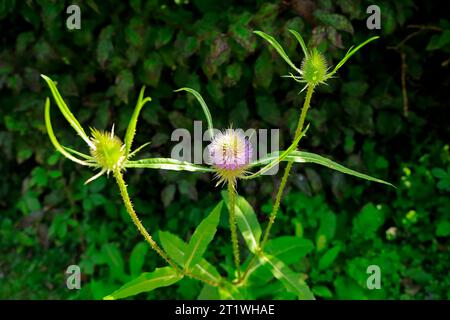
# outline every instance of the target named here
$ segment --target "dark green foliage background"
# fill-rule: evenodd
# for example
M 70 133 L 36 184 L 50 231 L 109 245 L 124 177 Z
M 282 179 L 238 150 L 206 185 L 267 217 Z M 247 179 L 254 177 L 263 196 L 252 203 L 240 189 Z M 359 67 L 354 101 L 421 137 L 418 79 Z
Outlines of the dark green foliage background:
M 58 82 L 60 91 L 83 126 L 109 130 L 113 122 L 122 137 L 142 84 L 154 101 L 145 107 L 138 124 L 136 145 L 149 141 L 153 142 L 140 157 L 170 156 L 172 131 L 176 128 L 193 128 L 193 120 L 204 119 L 197 102 L 185 94 L 172 93 L 175 88 L 189 86 L 201 91 L 210 107 L 217 127 L 280 128 L 283 146 L 290 142 L 304 96 L 296 82 L 279 77 L 290 71 L 282 59 L 251 31 L 257 28 L 277 37 L 298 65 L 302 52 L 287 28 L 297 29 L 310 43 L 325 51 L 331 64 L 343 56 L 348 48 L 378 33 L 382 37 L 353 56 L 335 78 L 315 93 L 307 120 L 312 124 L 306 138 L 301 141 L 302 148 L 331 157 L 340 163 L 396 184 L 397 190 L 343 175 L 313 165 L 297 166 L 290 178 L 287 191 L 273 235 L 300 235 L 314 241 L 315 249 L 291 268 L 306 274 L 308 283 L 318 297 L 337 299 L 448 299 L 450 215 L 449 86 L 450 26 L 447 12 L 434 4 L 404 0 L 377 1 L 382 13 L 382 31 L 371 31 L 366 28 L 366 8 L 374 1 L 212 1 L 208 0 L 174 1 L 80 1 L 82 30 L 69 31 L 65 26 L 67 1 L 22 1 L 0 0 L 0 217 L 0 298 L 53 299 L 101 298 L 143 270 L 150 271 L 164 262 L 148 250 L 125 212 L 113 180 L 104 177 L 85 187 L 83 183 L 93 173 L 59 156 L 49 142 L 44 125 L 44 99 L 51 94 L 39 74 L 44 72 Z M 157 230 L 168 230 L 186 239 L 220 198 L 220 190 L 208 175 L 131 169 L 125 177 L 143 222 L 157 239 Z M 262 224 L 266 223 L 279 179 L 279 175 L 241 183 L 238 190 L 254 207 Z M 224 213 L 219 231 L 208 251 L 208 259 L 225 275 L 232 267 L 228 225 Z M 185 278 L 177 284 L 136 298 L 197 298 L 201 285 Z M 439 28 L 421 31 L 399 47 L 405 54 L 409 116 L 404 117 L 401 81 L 401 61 L 399 51 L 389 49 L 416 31 L 409 25 L 432 25 Z M 87 152 L 84 145 L 52 105 L 55 133 L 64 144 Z M 82 270 L 82 290 L 69 291 L 65 285 L 65 270 L 69 264 L 79 264 Z M 382 273 L 382 290 L 366 289 L 367 265 L 380 265 Z M 267 288 L 267 298 L 293 298 L 277 282 Z

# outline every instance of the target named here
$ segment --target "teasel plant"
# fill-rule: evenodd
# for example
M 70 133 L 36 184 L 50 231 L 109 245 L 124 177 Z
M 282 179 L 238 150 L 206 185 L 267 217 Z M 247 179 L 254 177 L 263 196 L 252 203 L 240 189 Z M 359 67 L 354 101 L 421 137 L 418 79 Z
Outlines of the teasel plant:
M 347 61 L 352 56 L 364 46 L 380 37 L 376 36 L 372 37 L 355 47 L 351 47 L 337 65 L 332 68 L 328 64 L 327 60 L 323 54 L 316 48 L 307 48 L 306 44 L 301 35 L 295 30 L 289 29 L 289 31 L 296 39 L 299 43 L 304 57 L 300 65 L 294 64 L 278 41 L 273 37 L 261 31 L 256 30 L 254 33 L 261 37 L 271 45 L 290 67 L 294 70 L 295 74 L 291 72 L 284 77 L 290 78 L 303 85 L 300 93 L 306 90 L 305 100 L 301 109 L 294 135 L 293 145 L 298 146 L 297 138 L 300 136 L 305 124 L 306 116 L 310 107 L 312 96 L 316 87 L 320 85 L 326 85 L 329 80 L 335 77 L 337 72 Z M 295 160 L 289 158 L 276 195 L 275 201 L 269 217 L 269 222 L 266 227 L 260 249 L 262 251 L 268 240 L 271 229 L 275 221 L 281 202 L 284 190 L 286 186 L 287 180 Z M 255 257 L 249 264 L 246 273 L 250 270 L 255 261 Z M 292 158 L 298 151 L 290 154 Z
M 268 41 L 297 73 L 288 75 L 295 80 L 305 84 L 306 96 L 292 144 L 285 150 L 281 150 L 271 153 L 260 159 L 253 160 L 252 154 L 254 147 L 241 131 L 230 127 L 222 131 L 214 129 L 211 112 L 200 93 L 190 88 L 181 88 L 175 92 L 187 92 L 193 95 L 200 105 L 206 118 L 211 143 L 208 147 L 210 161 L 210 165 L 201 165 L 170 158 L 147 158 L 135 160 L 136 155 L 147 143 L 131 151 L 139 114 L 144 105 L 151 101 L 151 97 L 144 97 L 145 87 L 141 89 L 136 106 L 132 115 L 123 141 L 114 134 L 114 125 L 109 133 L 92 128 L 89 137 L 64 101 L 55 84 L 49 77 L 42 75 L 47 84 L 60 111 L 76 132 L 87 145 L 89 153 L 84 153 L 61 145 L 55 136 L 50 117 L 50 98 L 45 100 L 45 122 L 48 135 L 55 149 L 71 161 L 98 171 L 86 183 L 90 182 L 105 174 L 113 176 L 118 186 L 125 207 L 137 229 L 158 255 L 162 257 L 168 265 L 142 274 L 104 298 L 107 299 L 118 299 L 172 285 L 187 276 L 205 283 L 202 292 L 211 297 L 211 290 L 215 290 L 212 296 L 218 299 L 249 299 L 257 297 L 257 293 L 251 293 L 249 278 L 261 269 L 269 270 L 273 277 L 282 283 L 285 288 L 301 299 L 314 299 L 314 296 L 302 277 L 291 269 L 278 253 L 285 250 L 286 243 L 269 239 L 270 229 L 274 223 L 289 172 L 294 163 L 312 163 L 328 167 L 339 172 L 382 184 L 391 185 L 387 182 L 345 167 L 329 159 L 313 153 L 297 150 L 298 143 L 307 134 L 308 126 L 304 124 L 314 88 L 332 77 L 347 59 L 370 40 L 349 51 L 342 61 L 330 72 L 321 53 L 314 49 L 308 51 L 300 35 L 291 30 L 300 43 L 305 54 L 305 58 L 300 68 L 294 65 L 274 38 L 259 31 L 257 33 Z M 202 221 L 196 228 L 188 242 L 169 232 L 160 230 L 159 237 L 162 248 L 153 239 L 138 217 L 133 207 L 123 175 L 125 171 L 133 169 L 149 169 L 183 171 L 190 173 L 212 174 L 216 182 L 216 187 L 226 185 L 226 191 L 221 192 L 223 198 Z M 283 161 L 288 162 L 277 195 L 264 235 L 254 210 L 244 197 L 238 195 L 239 182 L 262 177 L 266 173 Z M 232 248 L 235 270 L 227 277 L 221 275 L 217 269 L 203 257 L 216 232 L 224 203 L 228 209 Z M 241 260 L 237 230 L 238 228 L 249 251 L 243 264 L 245 271 L 241 273 Z
M 103 175 L 113 175 L 118 186 L 125 207 L 133 222 L 138 230 L 154 251 L 168 263 L 169 267 L 158 269 L 154 273 L 125 286 L 119 293 L 106 297 L 111 298 L 123 297 L 142 281 L 157 278 L 164 279 L 161 283 L 169 285 L 173 281 L 178 281 L 184 276 L 188 276 L 203 282 L 211 286 L 219 287 L 229 297 L 234 298 L 233 293 L 235 289 L 213 269 L 207 262 L 199 259 L 214 235 L 218 222 L 218 217 L 222 204 L 218 205 L 193 235 L 190 243 L 183 252 L 173 253 L 174 248 L 181 248 L 186 245 L 182 240 L 167 233 L 161 233 L 159 237 L 164 239 L 163 248 L 160 247 L 145 228 L 134 209 L 123 175 L 124 171 L 130 168 L 165 169 L 166 170 L 204 172 L 215 173 L 220 183 L 228 183 L 232 202 L 235 198 L 235 189 L 237 178 L 244 175 L 250 157 L 234 156 L 234 152 L 242 146 L 238 143 L 244 142 L 244 152 L 251 152 L 251 145 L 240 135 L 235 135 L 232 129 L 227 130 L 220 139 L 218 135 L 213 142 L 213 148 L 217 153 L 211 152 L 215 161 L 212 167 L 201 166 L 171 158 L 150 158 L 138 160 L 130 160 L 142 149 L 150 143 L 147 143 L 131 151 L 136 129 L 138 116 L 145 104 L 151 101 L 151 97 L 144 97 L 145 87 L 141 89 L 136 106 L 129 122 L 123 143 L 115 134 L 113 125 L 110 132 L 101 131 L 92 127 L 90 138 L 63 99 L 56 86 L 55 82 L 46 75 L 41 75 L 49 87 L 55 102 L 62 114 L 75 131 L 87 145 L 90 153 L 84 153 L 62 145 L 55 136 L 50 115 L 50 98 L 45 99 L 45 123 L 47 132 L 51 142 L 57 151 L 71 161 L 98 171 L 84 183 L 88 184 Z M 204 110 L 209 122 L 209 128 L 212 133 L 212 122 L 208 108 Z M 237 253 L 237 239 L 236 230 L 232 228 L 234 247 Z M 218 151 L 225 147 L 228 153 L 221 158 Z M 235 226 L 233 213 L 230 217 L 231 225 Z M 284 157 L 280 157 L 273 162 L 272 166 Z M 179 254 L 186 255 L 186 258 L 180 258 Z M 211 224 L 215 224 L 215 228 L 210 228 Z M 207 228 L 208 232 L 203 231 Z M 166 250 L 172 253 L 168 254 Z

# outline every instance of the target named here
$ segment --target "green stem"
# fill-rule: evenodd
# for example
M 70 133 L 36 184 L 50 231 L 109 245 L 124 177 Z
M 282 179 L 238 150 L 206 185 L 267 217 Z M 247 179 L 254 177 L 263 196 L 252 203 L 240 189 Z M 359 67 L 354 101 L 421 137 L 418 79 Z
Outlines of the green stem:
M 178 267 L 167 255 L 158 245 L 147 231 L 138 217 L 134 209 L 130 198 L 128 193 L 126 184 L 123 178 L 122 174 L 119 169 L 114 170 L 114 176 L 119 187 L 121 195 L 127 211 L 138 230 L 154 250 L 171 266 L 176 270 L 180 272 L 182 271 Z
M 228 181 L 228 185 L 229 205 L 230 205 L 229 210 L 229 221 L 231 233 L 232 244 L 233 248 L 234 262 L 236 267 L 238 279 L 240 279 L 241 274 L 240 273 L 240 261 L 239 248 L 237 236 L 236 223 L 235 215 L 236 193 L 235 186 L 232 181 Z
M 281 201 L 286 184 L 293 162 L 289 161 L 285 169 L 279 188 L 277 192 L 275 203 L 270 216 L 269 221 L 264 234 L 263 240 L 261 243 L 260 249 L 262 252 L 267 241 L 272 227 L 275 221 Z M 307 112 L 310 106 L 311 98 L 314 90 L 314 86 L 308 85 L 305 99 L 299 120 L 297 126 L 295 133 L 294 140 L 298 138 L 301 133 L 303 129 L 306 117 Z
M 269 218 L 269 222 L 264 233 L 264 236 L 259 249 L 259 254 L 263 254 L 263 250 L 268 240 L 269 235 L 276 218 L 288 177 L 293 164 L 293 162 L 289 161 L 286 167 L 278 190 L 276 195 L 276 199 Z M 311 98 L 314 91 L 314 85 L 308 85 L 305 99 L 298 122 L 297 127 L 295 132 L 294 141 L 301 133 L 303 129 L 306 117 L 307 112 L 310 106 Z M 249 271 L 256 260 L 258 255 L 254 255 L 250 261 L 243 275 L 239 280 L 238 283 L 245 281 Z
M 114 172 L 114 176 L 116 180 L 120 190 L 121 195 L 127 211 L 139 231 L 145 239 L 156 252 L 172 267 L 178 272 L 185 275 L 190 277 L 204 282 L 212 286 L 216 286 L 222 287 L 221 283 L 208 280 L 195 276 L 189 272 L 180 269 L 157 244 L 145 228 L 140 220 L 137 215 L 134 209 L 130 198 L 128 193 L 126 184 L 120 171 L 120 169 L 116 169 Z

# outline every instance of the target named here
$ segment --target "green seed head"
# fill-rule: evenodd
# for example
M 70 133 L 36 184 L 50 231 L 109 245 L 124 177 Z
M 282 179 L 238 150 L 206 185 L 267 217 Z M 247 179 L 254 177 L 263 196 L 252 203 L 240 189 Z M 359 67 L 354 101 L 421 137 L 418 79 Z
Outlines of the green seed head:
M 91 139 L 94 144 L 95 148 L 91 148 L 91 154 L 95 160 L 98 165 L 104 170 L 108 172 L 117 169 L 121 169 L 125 159 L 126 160 L 125 147 L 121 140 L 116 136 L 115 136 L 113 131 L 109 132 L 99 131 L 95 129 L 92 129 L 92 137 Z
M 307 83 L 314 86 L 320 83 L 324 83 L 327 78 L 327 72 L 328 66 L 325 58 L 318 50 L 314 48 L 315 49 L 311 50 L 307 57 L 305 57 L 302 63 L 301 69 L 303 76 Z

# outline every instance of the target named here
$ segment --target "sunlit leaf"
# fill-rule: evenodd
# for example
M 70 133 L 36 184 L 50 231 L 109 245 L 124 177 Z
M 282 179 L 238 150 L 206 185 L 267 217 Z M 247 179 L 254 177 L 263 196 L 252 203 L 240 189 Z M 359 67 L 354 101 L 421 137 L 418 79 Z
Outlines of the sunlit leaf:
M 254 33 L 258 35 L 267 41 L 293 69 L 300 73 L 301 72 L 290 59 L 280 44 L 278 43 L 276 39 L 269 35 L 261 31 L 254 31 Z
M 149 249 L 149 247 L 147 243 L 143 242 L 138 242 L 135 246 L 131 252 L 130 256 L 129 261 L 130 272 L 132 276 L 137 276 L 142 270 L 146 255 Z
M 297 263 L 306 255 L 313 250 L 314 246 L 311 240 L 294 236 L 280 236 L 282 237 L 275 238 L 268 241 L 265 247 L 265 252 L 271 255 L 275 256 L 283 261 L 288 264 L 293 263 Z
M 175 92 L 186 91 L 192 94 L 193 94 L 200 104 L 202 108 L 206 118 L 208 124 L 208 128 L 210 136 L 211 137 L 213 137 L 213 123 L 212 119 L 211 114 L 208 107 L 200 93 L 193 89 L 185 87 L 184 87 L 177 90 L 175 90 Z
M 179 265 L 183 267 L 184 266 L 185 256 L 188 249 L 188 244 L 186 243 L 177 236 L 165 231 L 160 231 L 159 236 L 162 246 L 169 256 L 172 259 Z M 220 281 L 221 277 L 217 269 L 204 259 L 201 259 L 195 266 L 191 267 L 190 273 L 196 276 L 213 281 L 218 282 Z
M 294 236 L 281 236 L 281 237 L 270 239 L 267 243 L 264 250 L 268 254 L 277 258 L 283 261 L 284 263 L 289 264 L 297 263 L 312 250 L 314 246 L 311 240 Z M 249 270 L 248 275 L 250 275 L 261 267 L 262 263 L 260 259 L 258 259 Z
M 199 224 L 191 238 L 186 252 L 184 266 L 186 270 L 190 270 L 192 266 L 193 266 L 202 259 L 203 255 L 207 248 L 209 244 L 213 239 L 216 232 L 219 221 L 221 211 L 223 203 L 219 202 L 209 215 Z
M 62 98 L 54 82 L 48 76 L 41 74 L 41 77 L 45 80 L 51 91 L 54 99 L 59 108 L 63 115 L 69 123 L 86 143 L 91 147 L 94 146 L 90 140 L 82 127 L 78 121 L 72 113 Z
M 128 156 L 130 152 L 132 144 L 136 130 L 137 120 L 140 112 L 142 108 L 145 104 L 146 103 L 151 101 L 151 98 L 149 97 L 144 98 L 145 86 L 143 86 L 140 92 L 137 103 L 127 128 L 125 139 L 125 144 L 126 156 Z
M 145 159 L 129 161 L 126 161 L 125 166 L 127 168 L 140 168 L 159 169 L 179 171 L 204 172 L 214 172 L 214 170 L 210 168 L 194 164 L 189 162 L 183 161 L 178 160 L 170 158 L 149 158 Z
M 305 56 L 306 57 L 308 57 L 308 51 L 305 43 L 302 37 L 297 31 L 290 29 L 289 28 L 289 32 L 291 32 L 296 38 L 301 46 L 302 49 Z
M 300 275 L 291 270 L 286 264 L 277 258 L 273 256 L 266 254 L 258 256 L 262 264 L 267 265 L 270 269 L 275 278 L 281 281 L 287 290 L 295 294 L 302 300 L 313 300 L 315 299 L 307 284 L 305 282 Z
M 82 165 L 87 166 L 95 167 L 95 165 L 91 163 L 89 163 L 74 156 L 67 151 L 66 150 L 58 141 L 55 135 L 54 134 L 53 129 L 51 124 L 50 113 L 50 99 L 48 98 L 46 99 L 45 108 L 45 121 L 47 132 L 52 143 L 55 148 L 62 154 L 69 159 L 73 161 Z M 85 155 L 82 156 L 86 158 L 87 159 L 89 159 L 89 156 Z
M 161 268 L 158 268 L 154 271 L 150 273 L 143 273 L 135 279 L 129 282 L 103 299 L 108 300 L 120 299 L 139 294 L 139 293 L 152 291 L 157 288 L 169 286 L 177 282 L 183 278 L 183 276 L 171 267 L 165 267 Z
M 334 75 L 338 70 L 338 69 L 342 67 L 348 59 L 360 49 L 364 46 L 370 42 L 379 38 L 379 36 L 374 36 L 365 41 L 356 47 L 354 48 L 350 48 L 346 55 L 344 57 L 336 66 L 333 70 L 333 71 L 328 74 L 328 78 Z
M 298 136 L 294 141 L 289 147 L 287 150 L 283 151 L 279 157 L 276 157 L 260 170 L 257 172 L 247 176 L 245 176 L 241 179 L 252 179 L 258 177 L 271 169 L 282 161 L 286 159 L 286 158 L 297 146 L 300 140 L 305 134 L 309 127 L 309 124 L 302 133 L 298 135 Z
M 219 293 L 222 300 L 230 300 L 228 299 L 235 300 L 242 300 L 246 299 L 241 286 L 239 289 L 238 287 L 228 282 L 224 282 L 222 287 L 219 287 Z
M 395 187 L 395 186 L 390 183 L 380 179 L 375 178 L 370 176 L 345 167 L 337 163 L 322 156 L 313 153 L 301 151 L 293 151 L 288 154 L 284 159 L 284 161 L 292 161 L 298 163 L 315 163 L 332 169 L 340 172 L 346 174 L 358 177 L 363 179 L 380 183 Z M 274 152 L 259 160 L 252 163 L 251 166 L 259 166 L 263 165 L 272 161 L 278 157 L 279 152 Z

